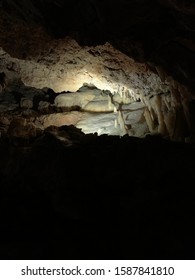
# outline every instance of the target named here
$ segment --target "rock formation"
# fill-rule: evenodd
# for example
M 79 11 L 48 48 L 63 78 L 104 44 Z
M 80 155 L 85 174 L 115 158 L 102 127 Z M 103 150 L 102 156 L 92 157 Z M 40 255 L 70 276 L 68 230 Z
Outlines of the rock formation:
M 165 0 L 138 0 L 134 1 L 120 0 L 68 0 L 0 0 L 0 173 L 1 187 L 0 208 L 3 237 L 0 249 L 0 257 L 8 259 L 83 259 L 126 259 L 194 259 L 195 251 L 193 221 L 195 212 L 194 205 L 194 171 L 195 109 L 194 102 L 195 82 L 194 77 L 195 51 L 195 5 L 193 1 Z
M 6 90 L 3 76 L 3 72 L 6 77 L 7 87 L 18 79 L 28 87 L 33 87 L 39 90 L 48 87 L 58 94 L 65 92 L 76 93 L 84 85 L 92 86 L 108 94 L 96 100 L 88 98 L 84 104 L 80 104 L 80 94 L 76 94 L 78 100 L 73 102 L 75 107 L 83 110 L 95 112 L 100 110 L 104 112 L 115 111 L 115 124 L 119 116 L 125 114 L 123 107 L 134 102 L 142 102 L 145 106 L 142 119 L 146 124 L 142 132 L 138 132 L 139 124 L 136 129 L 129 129 L 132 124 L 124 123 L 126 134 L 143 137 L 147 134 L 160 134 L 173 140 L 182 141 L 193 141 L 194 135 L 194 121 L 191 103 L 193 103 L 193 86 L 191 81 L 187 82 L 187 74 L 180 64 L 177 69 L 178 76 L 173 70 L 167 69 L 167 65 L 163 65 L 164 62 L 175 57 L 166 57 L 162 62 L 163 54 L 159 55 L 156 62 L 156 54 L 152 57 L 148 55 L 147 42 L 148 38 L 143 42 L 143 46 L 139 47 L 138 41 L 127 37 L 129 31 L 125 30 L 136 24 L 136 17 L 146 12 L 146 16 L 141 20 L 153 29 L 148 18 L 153 15 L 154 24 L 161 24 L 162 18 L 157 19 L 153 12 L 160 12 L 166 16 L 169 8 L 174 10 L 173 16 L 184 12 L 177 2 L 171 3 L 167 0 L 166 4 L 159 1 L 154 1 L 155 11 L 149 11 L 144 4 L 143 10 L 135 5 L 134 10 L 138 13 L 131 20 L 125 19 L 119 14 L 120 23 L 116 29 L 117 23 L 111 15 L 110 21 L 104 13 L 109 7 L 109 1 L 105 1 L 104 8 L 96 1 L 89 2 L 88 12 L 89 20 L 93 17 L 93 13 L 100 18 L 100 26 L 104 27 L 102 35 L 103 37 L 112 30 L 111 34 L 102 43 L 98 33 L 96 39 L 90 44 L 87 40 L 87 31 L 83 35 L 76 22 L 76 14 L 79 22 L 80 15 L 75 12 L 74 20 L 79 32 L 71 32 L 70 26 L 66 34 L 56 35 L 52 23 L 61 34 L 61 31 L 57 17 L 52 18 L 51 23 L 47 22 L 51 6 L 61 18 L 60 9 L 75 9 L 71 5 L 67 6 L 60 1 L 52 2 L 44 2 L 48 8 L 48 14 L 43 9 L 41 1 L 27 1 L 24 5 L 20 5 L 11 1 L 2 1 L 1 24 L 4 28 L 0 32 L 1 44 L 0 58 L 1 62 L 1 94 L 11 89 Z M 33 109 L 32 97 L 28 96 L 20 99 L 20 108 Z M 162 45 L 166 40 L 168 48 L 177 39 L 171 38 L 171 29 L 168 34 L 162 38 Z M 131 4 L 123 1 L 120 5 L 122 14 L 125 8 L 130 8 Z M 112 12 L 114 17 L 117 6 L 117 0 L 112 6 Z M 141 52 L 139 56 L 133 55 L 132 44 L 136 50 Z M 50 107 L 50 103 L 41 103 L 39 108 L 45 108 Z M 63 99 L 57 95 L 55 103 L 59 108 L 59 100 Z M 151 50 L 158 39 L 159 35 L 155 33 L 157 37 L 151 44 Z M 26 15 L 27 2 L 29 7 L 30 19 Z M 66 94 L 67 105 L 62 107 L 68 108 L 70 103 Z M 113 134 L 123 135 L 124 131 L 118 131 Z M 142 22 L 137 22 L 137 31 Z M 172 15 L 168 14 L 167 24 Z M 115 33 L 119 40 L 113 39 Z M 148 36 L 153 31 L 148 29 Z M 177 47 L 181 46 L 179 40 Z M 138 40 L 144 40 L 144 36 Z M 171 43 L 167 43 L 168 37 Z M 187 5 L 186 11 L 190 10 Z M 85 3 L 81 13 L 84 11 Z M 120 29 L 122 33 L 119 37 Z M 137 33 L 141 36 L 141 31 Z M 90 35 L 91 40 L 94 37 Z

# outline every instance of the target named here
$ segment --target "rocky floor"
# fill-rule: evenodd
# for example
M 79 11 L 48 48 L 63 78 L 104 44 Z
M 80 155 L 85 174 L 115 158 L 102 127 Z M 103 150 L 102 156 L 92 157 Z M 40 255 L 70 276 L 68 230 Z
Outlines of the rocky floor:
M 191 144 L 174 143 L 157 136 L 148 136 L 144 138 L 111 136 L 92 134 L 86 135 L 73 126 L 63 126 L 59 128 L 54 127 L 44 131 L 42 135 L 36 137 L 29 142 L 23 139 L 11 140 L 4 135 L 0 141 L 0 179 L 1 183 L 0 210 L 1 241 L 0 248 L 0 259 L 195 259 L 195 243 L 194 239 L 195 231 L 193 226 L 195 210 L 195 192 L 194 188 L 195 174 L 194 160 L 195 156 L 195 147 Z

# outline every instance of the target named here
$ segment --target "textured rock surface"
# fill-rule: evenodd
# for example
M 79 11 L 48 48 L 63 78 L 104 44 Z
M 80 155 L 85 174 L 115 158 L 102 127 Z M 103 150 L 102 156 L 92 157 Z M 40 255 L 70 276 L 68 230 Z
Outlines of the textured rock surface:
M 21 79 L 26 86 L 34 87 L 41 89 L 48 87 L 59 93 L 66 91 L 55 98 L 54 102 L 57 107 L 64 107 L 68 108 L 76 106 L 87 111 L 121 111 L 122 105 L 140 100 L 146 105 L 146 110 L 144 114 L 150 133 L 158 133 L 168 136 L 172 139 L 185 141 L 186 138 L 191 136 L 192 127 L 188 104 L 191 98 L 187 90 L 160 69 L 155 73 L 148 68 L 146 64 L 137 62 L 115 49 L 109 43 L 95 47 L 82 47 L 77 44 L 75 40 L 68 38 L 56 40 L 50 40 L 50 47 L 42 49 L 39 54 L 37 48 L 34 57 L 23 59 L 13 58 L 1 48 L 2 73 L 6 73 L 7 84 L 2 93 L 13 90 L 17 80 Z M 33 106 L 32 100 L 34 97 L 29 89 L 28 95 L 20 99 L 20 106 L 30 110 Z M 82 92 L 82 86 L 86 84 L 98 88 L 96 99 L 94 93 L 87 93 Z M 184 125 L 180 125 L 180 115 L 182 115 Z M 46 110 L 49 104 L 45 102 Z M 37 93 L 43 95 L 39 89 Z M 80 94 L 74 93 L 79 90 Z M 10 70 L 10 65 L 14 65 Z M 47 101 L 47 97 L 43 101 Z
M 146 259 L 195 259 L 194 229 L 193 224 L 195 212 L 194 193 L 195 170 L 194 166 L 195 112 L 194 98 L 195 86 L 194 72 L 195 58 L 195 1 L 163 0 L 70 0 L 0 0 L 0 184 L 1 188 L 0 205 L 2 236 L 0 247 L 0 255 L 2 259 Z M 82 129 L 87 135 L 77 128 Z
M 73 4 L 59 0 L 53 1 L 37 1 L 29 0 L 20 4 L 11 0 L 3 0 L 0 21 L 2 27 L 0 34 L 2 48 L 0 52 L 1 62 L 1 73 L 6 73 L 6 83 L 18 77 L 28 86 L 39 88 L 48 87 L 59 93 L 63 91 L 75 92 L 85 83 L 93 85 L 102 90 L 109 90 L 115 98 L 113 103 L 118 111 L 119 105 L 140 99 L 147 106 L 144 114 L 150 133 L 159 133 L 176 140 L 194 139 L 194 133 L 193 86 L 193 63 L 194 59 L 193 52 L 194 39 L 193 26 L 193 19 L 194 5 L 189 1 L 182 3 L 175 1 L 151 1 L 143 0 L 130 2 L 124 1 L 105 1 L 101 3 L 97 1 L 85 1 L 81 4 L 75 0 Z M 32 108 L 32 103 L 25 99 L 22 105 L 28 109 Z M 4 90 L 5 84 L 2 80 L 0 91 Z M 92 102 L 87 108 L 96 108 Z M 49 105 L 45 103 L 45 111 Z M 105 108 L 106 104 L 101 104 Z
M 59 127 L 65 125 L 74 125 L 80 128 L 86 133 L 93 133 L 115 135 L 121 136 L 125 134 L 142 137 L 149 133 L 148 126 L 144 117 L 145 105 L 141 102 L 133 102 L 129 105 L 120 105 L 120 110 L 117 109 L 110 92 L 101 90 L 96 88 L 83 87 L 77 92 L 71 93 L 69 92 L 57 94 L 50 89 L 44 88 L 42 90 L 27 86 L 17 81 L 12 81 L 3 92 L 0 99 L 0 132 L 4 133 L 8 133 L 9 137 L 16 138 L 32 139 L 36 134 L 50 126 L 54 126 Z M 121 96 L 116 96 L 117 104 L 120 104 Z
M 7 33 L 12 35 L 9 39 L 3 29 L 1 32 L 1 45 L 14 53 L 21 56 L 21 48 L 26 52 L 34 52 L 38 49 L 44 48 L 48 43 L 50 36 L 63 37 L 67 35 L 73 36 L 80 44 L 89 45 L 95 45 L 103 44 L 109 41 L 115 46 L 123 52 L 142 61 L 146 61 L 150 62 L 155 66 L 160 66 L 164 68 L 168 74 L 173 75 L 175 79 L 179 79 L 193 89 L 194 87 L 194 52 L 195 46 L 194 21 L 195 5 L 193 1 L 189 0 L 183 1 L 173 0 L 141 0 L 135 1 L 117 0 L 113 1 L 109 0 L 102 1 L 94 0 L 86 0 L 82 2 L 75 0 L 71 2 L 58 0 L 52 1 L 29 0 L 17 2 L 13 0 L 1 0 L 1 24 L 6 26 Z M 46 36 L 40 26 L 44 26 L 50 35 Z M 28 43 L 34 33 L 34 43 L 30 44 Z M 22 35 L 18 38 L 17 34 L 20 29 Z M 30 24 L 31 32 L 27 32 Z M 22 25 L 17 23 L 22 20 Z M 15 42 L 13 50 L 13 39 Z

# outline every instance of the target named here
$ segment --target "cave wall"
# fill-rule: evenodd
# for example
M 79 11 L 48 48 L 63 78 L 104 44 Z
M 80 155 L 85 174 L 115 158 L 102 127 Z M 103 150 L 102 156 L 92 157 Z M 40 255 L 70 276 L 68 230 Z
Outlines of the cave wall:
M 194 96 L 194 75 L 193 71 L 194 57 L 194 24 L 193 17 L 195 9 L 192 1 L 162 1 L 158 0 L 120 1 L 63 1 L 59 0 L 51 1 L 22 1 L 2 0 L 1 4 L 0 21 L 2 28 L 0 32 L 1 44 L 1 72 L 5 72 L 10 82 L 18 75 L 26 85 L 38 88 L 48 87 L 57 92 L 68 91 L 75 92 L 85 83 L 92 84 L 101 89 L 111 91 L 123 103 L 129 103 L 131 99 L 140 100 L 146 105 L 145 118 L 151 132 L 157 132 L 175 139 L 193 138 L 194 122 L 193 100 Z

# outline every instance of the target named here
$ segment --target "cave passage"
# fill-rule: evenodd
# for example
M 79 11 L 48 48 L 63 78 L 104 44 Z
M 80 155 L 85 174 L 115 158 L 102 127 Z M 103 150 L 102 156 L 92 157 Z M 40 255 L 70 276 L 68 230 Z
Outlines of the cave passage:
M 126 136 L 144 137 L 148 134 L 154 135 L 158 134 L 175 141 L 190 141 L 192 129 L 192 116 L 190 116 L 189 107 L 190 99 L 188 90 L 164 71 L 160 66 L 151 66 L 146 63 L 140 63 L 129 57 L 115 48 L 110 43 L 94 46 L 81 46 L 73 39 L 69 37 L 61 39 L 47 39 L 44 48 L 36 49 L 36 53 L 29 51 L 29 55 L 25 59 L 21 58 L 20 53 L 16 53 L 12 56 L 0 47 L 0 57 L 2 57 L 1 77 L 2 81 L 0 103 L 2 130 L 6 131 L 13 118 L 23 119 L 17 122 L 29 124 L 40 131 L 52 125 L 59 127 L 63 125 L 74 125 L 85 133 L 91 133 Z
M 194 79 L 195 49 L 195 7 L 193 1 L 164 0 L 114 1 L 87 0 L 83 1 L 43 0 L 0 0 L 0 217 L 1 237 L 0 244 L 0 258 L 17 260 L 112 259 L 144 260 L 167 259 L 195 259 L 195 231 L 194 227 L 195 207 L 194 199 L 195 195 L 195 146 L 193 141 L 195 137 L 195 83 Z

